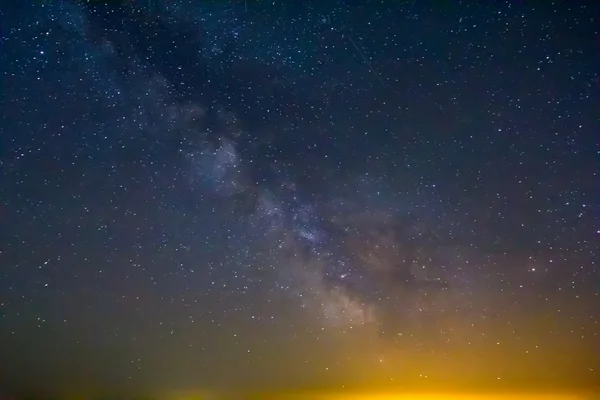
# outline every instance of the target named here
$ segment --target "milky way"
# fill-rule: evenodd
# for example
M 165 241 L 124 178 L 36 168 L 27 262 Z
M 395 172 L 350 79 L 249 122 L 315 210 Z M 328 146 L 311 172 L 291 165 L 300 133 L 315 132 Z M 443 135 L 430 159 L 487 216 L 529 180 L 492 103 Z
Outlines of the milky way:
M 584 5 L 467 4 L 435 5 L 418 2 L 215 2 L 189 1 L 74 2 L 8 2 L 1 7 L 2 56 L 0 231 L 0 321 L 2 378 L 11 388 L 37 381 L 40 388 L 56 390 L 168 390 L 281 385 L 336 387 L 375 384 L 406 385 L 448 381 L 525 384 L 531 381 L 587 384 L 597 378 L 598 320 L 597 141 L 598 8 Z

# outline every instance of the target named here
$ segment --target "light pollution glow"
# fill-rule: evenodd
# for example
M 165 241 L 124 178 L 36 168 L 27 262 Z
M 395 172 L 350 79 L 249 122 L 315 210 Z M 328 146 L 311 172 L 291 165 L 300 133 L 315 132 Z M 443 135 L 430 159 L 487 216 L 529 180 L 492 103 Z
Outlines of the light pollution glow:
M 316 400 L 481 400 L 574 400 L 591 399 L 596 398 L 591 394 L 557 393 L 521 393 L 517 392 L 491 393 L 447 393 L 443 392 L 423 393 L 408 393 L 391 393 L 369 394 L 362 393 L 354 394 L 349 394 L 345 393 L 339 394 L 303 394 L 295 395 L 291 394 L 283 395 L 275 395 L 243 396 L 243 398 L 279 400 L 303 400 L 307 399 Z M 221 398 L 219 396 L 209 395 L 197 395 L 193 396 L 176 397 L 176 400 L 193 400 Z
M 435 400 L 477 400 L 481 399 L 488 400 L 504 400 L 508 399 L 515 400 L 573 400 L 586 398 L 586 396 L 570 394 L 523 394 L 515 393 L 493 394 L 479 394 L 475 393 L 463 394 L 439 393 L 422 394 L 414 393 L 405 393 L 403 394 L 386 394 L 366 395 L 362 394 L 354 395 L 341 395 L 337 396 L 333 395 L 312 397 L 313 399 L 326 400 Z

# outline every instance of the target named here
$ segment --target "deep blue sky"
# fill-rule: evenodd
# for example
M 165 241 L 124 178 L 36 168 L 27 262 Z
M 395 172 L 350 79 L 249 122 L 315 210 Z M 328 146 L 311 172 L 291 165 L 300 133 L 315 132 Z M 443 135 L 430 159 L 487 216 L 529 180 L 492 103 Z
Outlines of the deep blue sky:
M 10 387 L 91 390 L 155 390 L 258 385 L 346 385 L 350 382 L 412 384 L 428 373 L 432 380 L 447 381 L 452 372 L 431 365 L 471 365 L 479 382 L 548 382 L 586 384 L 599 374 L 591 356 L 598 346 L 598 92 L 600 8 L 589 2 L 391 2 L 171 1 L 131 2 L 13 1 L 1 5 L 0 202 L 0 379 Z

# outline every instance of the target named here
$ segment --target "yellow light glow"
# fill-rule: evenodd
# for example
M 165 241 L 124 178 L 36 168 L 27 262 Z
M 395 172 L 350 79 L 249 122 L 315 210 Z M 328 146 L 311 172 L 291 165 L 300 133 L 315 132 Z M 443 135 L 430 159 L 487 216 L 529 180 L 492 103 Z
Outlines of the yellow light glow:
M 241 398 L 267 400 L 510 400 L 589 400 L 599 398 L 590 392 L 579 392 L 575 393 L 563 392 L 559 393 L 545 392 L 512 392 L 508 391 L 499 393 L 483 392 L 479 393 L 475 392 L 401 392 L 377 393 L 371 394 L 363 392 L 355 393 L 338 393 L 332 392 L 324 393 L 320 392 L 276 394 L 277 393 L 254 395 L 238 395 L 230 393 L 213 394 L 209 395 L 190 395 L 182 397 L 169 397 L 170 400 L 192 400 L 215 399 L 228 399 Z
M 587 399 L 588 397 L 583 395 L 567 394 L 537 394 L 527 393 L 523 394 L 515 393 L 489 394 L 482 393 L 480 394 L 475 393 L 463 394 L 441 393 L 431 393 L 427 394 L 419 393 L 404 393 L 400 394 L 385 394 L 367 395 L 363 394 L 351 395 L 346 394 L 340 395 L 332 395 L 312 397 L 313 399 L 332 400 L 508 400 L 578 400 Z

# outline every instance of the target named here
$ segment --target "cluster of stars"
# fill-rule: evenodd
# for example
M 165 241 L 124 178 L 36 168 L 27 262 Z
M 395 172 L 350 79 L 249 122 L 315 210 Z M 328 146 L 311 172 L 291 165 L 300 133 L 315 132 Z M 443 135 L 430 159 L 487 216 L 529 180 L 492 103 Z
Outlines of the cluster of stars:
M 435 368 L 409 367 L 420 359 L 454 360 L 465 354 L 493 380 L 509 380 L 509 373 L 482 367 L 488 357 L 503 365 L 513 356 L 524 363 L 551 364 L 562 354 L 574 355 L 559 367 L 587 379 L 599 370 L 588 358 L 598 340 L 598 229 L 594 226 L 598 205 L 593 193 L 597 184 L 594 92 L 598 63 L 594 53 L 598 18 L 593 5 L 455 4 L 436 7 L 420 2 L 325 3 L 164 1 L 149 2 L 36 2 L 7 5 L 13 16 L 1 28 L 3 92 L 0 129 L 0 338 L 8 344 L 0 351 L 1 360 L 20 360 L 10 379 L 57 371 L 56 381 L 96 375 L 98 382 L 126 380 L 144 386 L 152 382 L 166 386 L 194 383 L 259 380 L 260 370 L 265 377 L 309 376 L 313 379 L 358 375 L 365 359 L 384 380 L 399 382 L 407 376 L 436 379 Z M 88 359 L 99 360 L 97 369 L 84 367 Z M 170 367 L 180 379 L 163 373 Z

